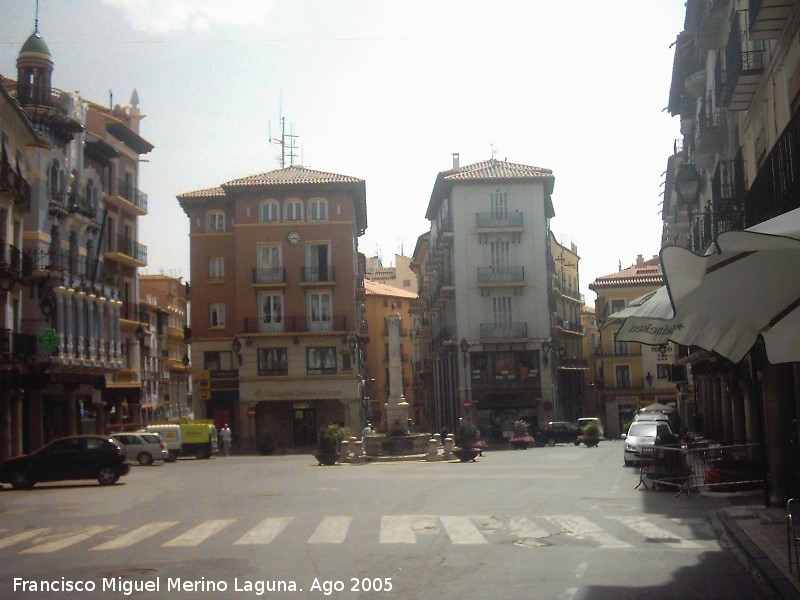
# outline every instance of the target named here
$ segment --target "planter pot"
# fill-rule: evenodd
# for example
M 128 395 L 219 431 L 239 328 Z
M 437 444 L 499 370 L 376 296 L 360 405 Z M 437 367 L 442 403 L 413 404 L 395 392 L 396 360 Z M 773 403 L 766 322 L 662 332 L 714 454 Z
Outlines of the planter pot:
M 511 444 L 514 449 L 527 449 L 528 447 L 528 442 L 524 441 L 512 441 Z
M 320 466 L 326 465 L 329 466 L 335 465 L 339 457 L 339 453 L 324 453 L 320 454 L 316 454 L 314 455 L 318 462 Z
M 597 446 L 599 442 L 599 438 L 584 438 L 583 441 L 586 447 L 592 447 Z
M 456 448 L 453 452 L 458 459 L 462 462 L 474 461 L 480 453 L 480 449 L 476 448 Z

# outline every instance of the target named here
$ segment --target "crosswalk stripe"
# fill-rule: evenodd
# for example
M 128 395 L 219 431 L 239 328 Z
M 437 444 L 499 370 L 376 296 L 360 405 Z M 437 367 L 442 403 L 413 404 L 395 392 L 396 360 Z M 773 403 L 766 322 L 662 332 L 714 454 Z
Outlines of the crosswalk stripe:
M 293 517 L 271 517 L 264 520 L 234 543 L 234 545 L 253 545 L 268 544 L 274 540 L 289 524 L 293 519 Z
M 516 536 L 518 539 L 517 544 L 522 545 L 529 545 L 543 546 L 548 545 L 541 541 L 543 538 L 547 538 L 550 534 L 545 530 L 541 528 L 526 518 L 521 517 L 510 519 L 508 526 L 509 533 Z
M 20 552 L 22 554 L 35 554 L 50 553 L 79 543 L 89 539 L 95 535 L 99 534 L 114 528 L 113 524 L 112 526 L 95 526 L 87 528 L 82 532 L 77 534 L 66 536 L 52 542 L 41 544 Z
M 126 533 L 118 537 L 91 548 L 92 551 L 111 550 L 129 547 L 152 536 L 178 524 L 178 521 L 169 521 L 165 522 L 159 522 L 147 524 Z
M 212 520 L 206 521 L 162 545 L 162 547 L 189 547 L 198 545 L 210 537 L 236 521 L 236 519 L 222 519 L 218 520 Z
M 602 531 L 599 526 L 580 516 L 546 516 L 544 518 L 562 529 L 565 533 L 579 540 L 590 540 L 594 542 L 601 548 L 614 548 L 619 549 L 632 547 L 632 546 Z
M 680 538 L 668 531 L 659 527 L 648 521 L 644 517 L 630 516 L 623 516 L 615 517 L 607 517 L 616 520 L 637 532 L 649 541 L 655 541 L 671 547 L 691 549 L 702 548 L 703 545 L 693 541 Z
M 419 532 L 439 532 L 439 523 L 437 517 L 433 516 L 419 515 L 390 515 L 381 517 L 381 522 L 379 540 L 380 544 L 413 544 L 417 542 L 416 535 Z
M 352 521 L 352 517 L 346 516 L 325 516 L 307 541 L 311 544 L 332 544 L 343 543 L 346 537 Z
M 48 531 L 50 529 L 44 528 L 38 528 L 0 539 L 0 549 L 8 547 L 21 541 L 24 541 L 35 537 Z
M 469 517 L 455 516 L 440 516 L 440 519 L 452 544 L 482 544 L 489 542 L 481 533 Z

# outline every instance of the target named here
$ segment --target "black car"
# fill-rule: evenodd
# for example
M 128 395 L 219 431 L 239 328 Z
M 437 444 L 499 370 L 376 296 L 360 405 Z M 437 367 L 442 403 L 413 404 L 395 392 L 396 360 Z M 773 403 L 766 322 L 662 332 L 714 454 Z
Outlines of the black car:
M 576 425 L 570 422 L 549 422 L 547 425 L 536 433 L 535 438 L 537 445 L 544 446 L 544 445 L 553 446 L 557 443 L 567 443 L 578 444 L 578 436 L 582 434 L 582 430 Z
M 38 482 L 42 482 L 87 479 L 97 479 L 101 485 L 112 485 L 122 476 L 128 474 L 130 467 L 125 449 L 117 442 L 109 437 L 92 435 L 81 435 L 56 439 L 33 453 L 9 459 L 0 464 L 0 482 L 11 484 L 14 489 L 30 489 Z

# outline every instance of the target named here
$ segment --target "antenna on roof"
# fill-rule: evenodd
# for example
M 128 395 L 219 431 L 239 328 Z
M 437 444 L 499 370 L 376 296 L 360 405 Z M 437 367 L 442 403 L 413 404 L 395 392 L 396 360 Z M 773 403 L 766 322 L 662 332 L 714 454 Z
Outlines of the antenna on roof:
M 35 24 L 34 33 L 37 34 L 39 33 L 38 24 L 39 18 L 38 20 L 39 10 L 39 0 L 36 0 L 36 5 Z
M 298 148 L 295 141 L 298 136 L 293 133 L 293 122 L 290 126 L 290 133 L 286 133 L 286 120 L 282 113 L 282 100 L 281 98 L 280 117 L 280 138 L 273 138 L 271 132 L 271 122 L 269 125 L 269 142 L 273 144 L 280 145 L 281 149 L 280 160 L 281 168 L 294 165 L 294 160 L 297 156 L 294 151 Z

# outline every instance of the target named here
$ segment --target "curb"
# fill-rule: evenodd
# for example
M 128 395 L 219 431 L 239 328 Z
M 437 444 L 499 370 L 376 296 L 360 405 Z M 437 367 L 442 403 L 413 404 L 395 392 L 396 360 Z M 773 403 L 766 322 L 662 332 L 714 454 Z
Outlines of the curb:
M 797 589 L 781 570 L 753 541 L 737 522 L 737 517 L 731 514 L 725 509 L 720 509 L 715 515 L 717 521 L 742 553 L 752 568 L 758 573 L 761 578 L 779 598 L 790 600 L 800 600 L 800 593 Z

